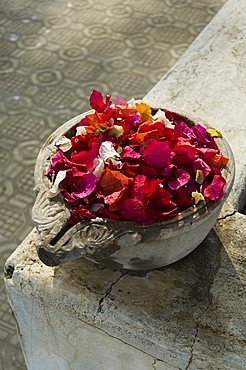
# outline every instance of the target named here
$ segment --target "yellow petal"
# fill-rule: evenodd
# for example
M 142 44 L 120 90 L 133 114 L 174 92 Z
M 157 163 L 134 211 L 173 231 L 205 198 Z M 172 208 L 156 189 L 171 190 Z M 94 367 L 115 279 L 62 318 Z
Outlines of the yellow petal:
M 192 197 L 193 197 L 195 201 L 195 205 L 196 204 L 201 201 L 205 201 L 205 200 L 204 196 L 200 193 L 196 191 L 197 192 L 192 192 Z
M 212 129 L 208 128 L 210 129 L 207 129 L 207 132 L 211 135 L 209 136 L 215 137 L 222 138 L 222 134 L 221 131 L 220 131 L 216 129 L 210 128 Z
M 143 103 L 136 103 L 136 106 L 137 110 L 141 116 L 142 117 L 148 119 L 146 118 L 150 118 L 152 117 L 151 110 L 151 109 L 147 104 Z

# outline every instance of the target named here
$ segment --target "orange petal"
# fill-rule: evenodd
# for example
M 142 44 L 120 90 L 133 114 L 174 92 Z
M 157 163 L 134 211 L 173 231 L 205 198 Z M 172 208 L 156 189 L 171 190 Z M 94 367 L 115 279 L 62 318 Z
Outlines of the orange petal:
M 217 154 L 212 158 L 211 159 L 211 163 L 215 166 L 221 169 L 222 168 L 224 168 L 227 164 L 229 160 L 228 158 L 222 155 L 218 154 Z
M 129 178 L 118 171 L 111 170 L 107 168 L 104 175 L 102 177 L 101 181 L 101 185 L 105 193 L 108 194 L 119 191 L 125 187 L 129 187 L 133 180 L 132 178 Z
M 121 110 L 122 115 L 124 118 L 131 114 L 136 114 L 137 110 L 133 108 L 125 108 Z
M 145 142 L 150 139 L 156 139 L 158 138 L 158 134 L 157 130 L 154 130 L 150 131 L 141 133 L 137 133 L 134 135 L 134 139 L 138 142 L 139 145 L 141 145 Z

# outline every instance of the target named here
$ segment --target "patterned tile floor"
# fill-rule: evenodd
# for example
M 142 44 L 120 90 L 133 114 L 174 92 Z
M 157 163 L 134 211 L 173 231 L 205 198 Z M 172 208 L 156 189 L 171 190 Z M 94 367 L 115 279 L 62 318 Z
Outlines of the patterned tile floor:
M 92 0 L 0 0 L 0 167 L 0 264 L 2 269 L 5 260 L 32 228 L 30 212 L 33 201 L 32 191 L 34 162 L 41 144 L 55 128 L 69 118 L 88 108 L 88 96 L 93 88 L 126 98 L 143 96 L 174 63 L 224 3 L 226 0 Z M 0 370 L 26 369 L 18 341 L 13 318 L 7 302 L 2 279 L 0 279 Z

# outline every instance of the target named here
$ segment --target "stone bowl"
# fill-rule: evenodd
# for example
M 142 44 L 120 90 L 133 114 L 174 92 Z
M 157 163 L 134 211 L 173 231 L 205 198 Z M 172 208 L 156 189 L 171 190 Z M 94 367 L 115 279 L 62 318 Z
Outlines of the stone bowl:
M 49 162 L 50 157 L 54 154 L 55 142 L 59 136 L 66 134 L 71 129 L 84 117 L 94 111 L 89 111 L 70 120 L 57 129 L 46 141 L 40 151 L 37 158 L 34 175 L 37 194 L 32 213 L 32 217 L 36 227 L 38 235 L 36 247 L 39 256 L 43 263 L 50 266 L 55 266 L 74 259 L 85 258 L 102 266 L 130 270 L 149 270 L 159 268 L 175 262 L 192 252 L 203 240 L 214 225 L 225 201 L 228 196 L 234 181 L 235 166 L 232 152 L 225 138 L 216 139 L 217 144 L 222 153 L 229 158 L 228 164 L 223 171 L 223 175 L 227 182 L 223 198 L 219 201 L 193 206 L 169 220 L 161 220 L 150 225 L 141 225 L 131 221 L 123 221 L 108 219 L 96 218 L 88 221 L 80 222 L 73 227 L 69 227 L 70 212 L 64 203 L 62 194 L 50 199 L 49 191 L 51 187 L 50 180 L 44 175 Z M 180 115 L 187 124 L 191 126 L 196 122 L 208 127 L 206 122 L 178 110 L 170 109 Z

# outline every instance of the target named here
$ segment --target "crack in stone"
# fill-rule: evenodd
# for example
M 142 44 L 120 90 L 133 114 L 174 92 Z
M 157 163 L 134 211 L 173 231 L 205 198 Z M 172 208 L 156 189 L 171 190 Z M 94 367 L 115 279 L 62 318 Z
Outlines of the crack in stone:
M 187 366 L 186 365 L 185 370 L 188 370 L 190 366 L 193 359 L 193 353 L 194 347 L 196 340 L 196 339 L 198 335 L 199 330 L 199 326 L 197 324 L 196 329 L 196 331 L 194 336 L 193 341 L 191 345 L 190 356 Z
M 220 221 L 225 219 L 229 217 L 231 217 L 235 215 L 236 212 L 237 214 L 237 210 L 233 211 L 233 212 L 222 217 L 220 217 L 216 220 Z
M 111 292 L 114 285 L 117 284 L 117 283 L 121 278 L 127 274 L 129 273 L 127 272 L 125 272 L 121 274 L 109 287 L 106 291 L 106 292 L 103 297 L 100 298 L 98 305 L 97 314 L 102 312 L 102 306 L 105 299 Z

